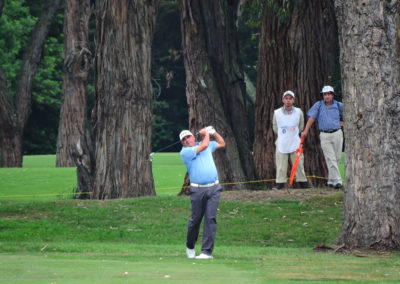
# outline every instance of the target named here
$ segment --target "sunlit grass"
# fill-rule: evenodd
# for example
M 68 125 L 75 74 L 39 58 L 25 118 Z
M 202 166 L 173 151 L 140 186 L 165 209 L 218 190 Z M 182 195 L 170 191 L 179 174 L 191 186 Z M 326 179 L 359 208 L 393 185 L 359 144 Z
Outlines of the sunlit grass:
M 182 253 L 182 247 L 169 245 L 157 246 L 138 246 L 126 244 L 120 252 L 114 253 L 101 252 L 89 253 L 69 253 L 47 252 L 2 254 L 0 256 L 0 282 L 5 283 L 161 283 L 165 282 L 176 283 L 321 283 L 396 283 L 400 277 L 400 272 L 395 268 L 400 265 L 398 256 L 373 256 L 365 258 L 327 253 L 315 253 L 308 249 L 256 248 L 241 247 L 236 250 L 231 247 L 220 247 L 218 257 L 211 261 L 187 260 Z
M 0 200 L 17 198 L 21 200 L 45 200 L 68 199 L 72 198 L 77 187 L 76 168 L 59 168 L 55 167 L 55 155 L 40 155 L 36 156 L 24 156 L 23 164 L 23 168 L 0 168 Z M 185 167 L 181 160 L 179 153 L 156 153 L 153 158 L 153 174 L 155 185 L 157 195 L 177 195 L 181 189 L 186 171 Z
M 43 200 L 70 199 L 74 194 L 77 184 L 75 168 L 55 168 L 56 159 L 55 155 L 39 155 L 37 156 L 24 156 L 23 163 L 23 168 L 0 168 L 0 200 L 10 198 L 18 198 L 21 200 Z M 153 176 L 157 195 L 162 196 L 172 196 L 176 195 L 180 192 L 186 172 L 185 167 L 181 160 L 179 153 L 156 153 L 153 157 Z M 343 178 L 344 176 L 344 154 L 342 154 L 342 159 L 339 168 Z

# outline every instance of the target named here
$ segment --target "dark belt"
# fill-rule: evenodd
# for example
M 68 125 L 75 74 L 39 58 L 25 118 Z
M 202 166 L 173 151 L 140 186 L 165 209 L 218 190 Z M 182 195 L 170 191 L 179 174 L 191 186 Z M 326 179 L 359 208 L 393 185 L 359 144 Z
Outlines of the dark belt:
M 320 132 L 327 133 L 333 133 L 338 131 L 339 130 L 341 129 L 339 128 L 340 129 L 326 130 L 320 130 Z

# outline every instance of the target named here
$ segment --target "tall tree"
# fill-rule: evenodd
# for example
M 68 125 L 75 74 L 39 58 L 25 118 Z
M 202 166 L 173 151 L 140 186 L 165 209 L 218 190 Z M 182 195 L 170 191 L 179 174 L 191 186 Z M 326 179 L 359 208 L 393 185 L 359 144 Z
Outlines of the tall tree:
M 320 99 L 319 91 L 324 84 L 331 83 L 336 55 L 337 30 L 333 4 L 332 0 L 288 1 L 275 1 L 268 1 L 265 6 L 264 17 L 261 32 L 258 66 L 258 73 L 256 90 L 254 156 L 256 170 L 261 179 L 268 179 L 275 178 L 275 139 L 272 127 L 273 110 L 282 105 L 282 95 L 285 90 L 292 90 L 296 95 L 296 105 L 306 112 L 314 103 Z M 325 177 L 326 171 L 323 155 L 320 146 L 317 128 L 314 126 L 304 145 L 305 160 L 304 164 L 306 173 Z
M 40 61 L 42 56 L 43 47 L 52 21 L 60 4 L 61 0 L 53 0 L 46 3 L 31 35 L 30 40 L 24 52 L 18 79 L 17 89 L 13 100 L 10 95 L 7 86 L 3 70 L 0 69 L 0 142 L 1 147 L 0 152 L 0 165 L 7 167 L 22 167 L 22 140 L 25 126 L 29 117 L 31 110 L 31 96 L 34 78 Z
M 66 0 L 64 18 L 64 49 L 63 54 L 64 64 L 63 87 L 63 96 L 57 142 L 56 165 L 59 167 L 69 167 L 76 166 L 71 154 L 75 147 L 78 140 L 84 133 L 86 126 L 86 96 L 91 54 L 89 49 L 88 36 L 90 12 L 90 0 Z
M 97 42 L 95 58 L 95 89 L 96 100 L 92 118 L 92 131 L 95 151 L 94 160 L 95 168 L 93 172 L 93 197 L 97 199 L 132 197 L 155 194 L 151 164 L 149 160 L 151 149 L 152 103 L 151 67 L 151 46 L 157 8 L 159 1 L 155 0 L 142 1 L 138 0 L 118 0 L 114 1 L 100 0 L 96 2 Z
M 385 1 L 363 1 L 359 2 L 342 0 L 334 0 L 339 29 L 340 55 L 342 75 L 346 144 L 344 213 L 342 229 L 340 235 L 339 242 L 350 248 L 392 249 L 400 247 L 400 135 L 400 108 L 399 56 L 397 43 L 397 25 L 399 4 L 397 0 Z
M 250 181 L 255 179 L 254 166 L 251 154 L 246 107 L 246 94 L 243 69 L 239 56 L 237 33 L 235 24 L 237 9 L 239 1 L 215 0 L 205 0 L 201 1 L 189 0 L 180 0 L 180 4 L 182 28 L 182 47 L 183 45 L 187 87 L 186 90 L 187 100 L 189 107 L 189 127 L 195 132 L 206 125 L 213 125 L 224 138 L 227 145 L 226 149 L 216 154 L 216 161 L 221 181 L 226 182 L 235 182 Z M 251 184 L 238 184 L 234 186 L 226 186 L 226 188 L 251 188 Z

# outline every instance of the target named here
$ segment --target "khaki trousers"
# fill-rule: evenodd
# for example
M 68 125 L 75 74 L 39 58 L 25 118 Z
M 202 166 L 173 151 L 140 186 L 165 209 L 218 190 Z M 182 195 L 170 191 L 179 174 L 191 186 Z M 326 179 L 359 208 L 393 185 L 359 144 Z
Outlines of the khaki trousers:
M 290 158 L 293 166 L 294 161 L 296 157 L 296 152 L 288 153 L 280 153 L 277 147 L 276 149 L 276 183 L 286 183 L 287 179 L 288 158 L 289 159 Z M 307 180 L 305 173 L 304 166 L 304 158 L 303 154 L 301 154 L 297 168 L 295 179 L 298 182 L 306 182 Z
M 342 184 L 342 179 L 340 174 L 339 167 L 341 157 L 343 142 L 343 133 L 341 129 L 333 133 L 325 133 L 321 132 L 320 135 L 321 147 L 323 151 L 328 171 L 328 180 L 327 184 L 330 185 Z

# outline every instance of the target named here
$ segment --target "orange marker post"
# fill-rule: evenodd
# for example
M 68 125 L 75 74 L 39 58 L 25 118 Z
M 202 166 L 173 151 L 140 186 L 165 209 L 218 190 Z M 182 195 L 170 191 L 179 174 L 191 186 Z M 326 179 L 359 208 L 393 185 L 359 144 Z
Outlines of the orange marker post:
M 300 142 L 300 144 L 297 150 L 296 151 L 296 157 L 292 167 L 290 178 L 290 182 L 289 183 L 291 187 L 293 185 L 293 181 L 296 173 L 297 167 L 299 160 L 300 157 L 303 152 L 303 147 L 304 137 L 303 137 Z

